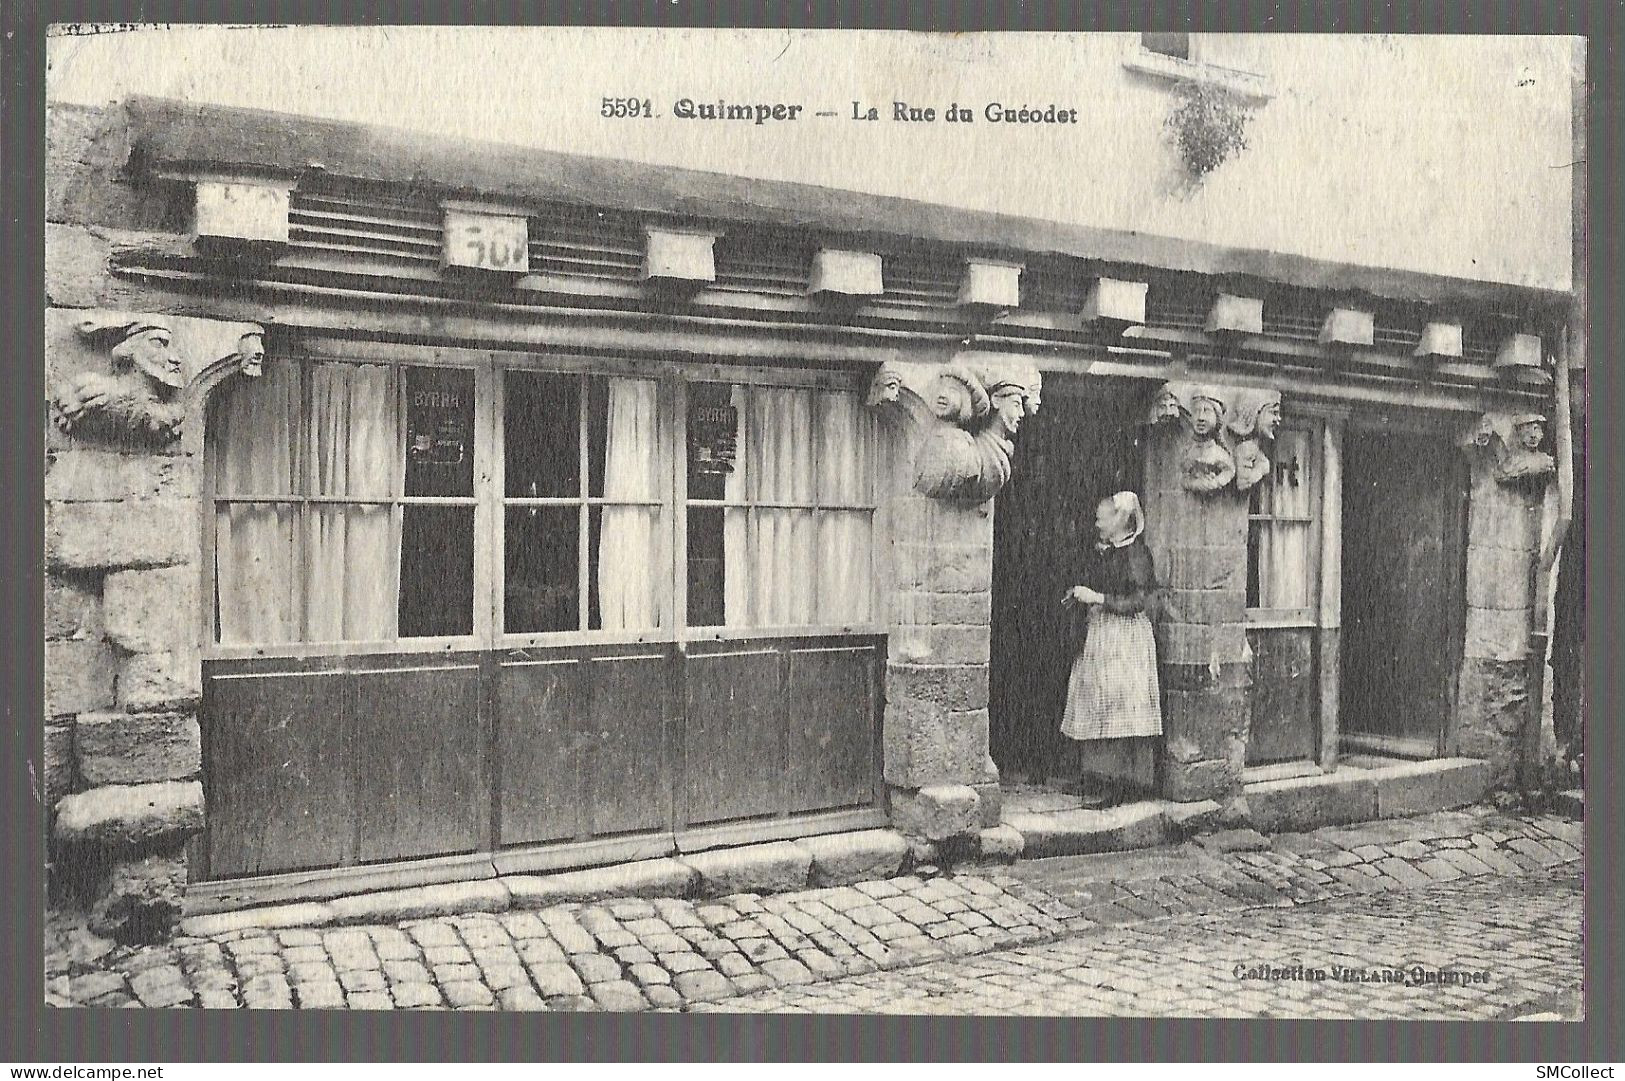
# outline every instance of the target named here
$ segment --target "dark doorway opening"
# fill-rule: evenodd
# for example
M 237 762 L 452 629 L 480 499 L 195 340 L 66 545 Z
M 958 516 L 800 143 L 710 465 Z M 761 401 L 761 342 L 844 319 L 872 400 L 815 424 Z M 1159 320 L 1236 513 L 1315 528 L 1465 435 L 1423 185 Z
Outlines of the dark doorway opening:
M 1065 589 L 1082 581 L 1094 554 L 1094 507 L 1100 499 L 1122 489 L 1143 493 L 1143 460 L 1140 425 L 1148 398 L 1147 384 L 1141 380 L 1048 376 L 1042 411 L 1022 427 L 1013 476 L 997 499 L 994 530 L 990 686 L 990 751 L 1006 783 L 1039 783 L 1076 777 L 1070 742 L 1058 733 L 1070 663 L 1081 642 L 1073 627 L 1073 616 L 1059 604 Z
M 1385 430 L 1350 431 L 1344 458 L 1340 715 L 1345 749 L 1421 759 L 1446 753 L 1462 637 L 1467 469 L 1461 453 L 1443 436 Z

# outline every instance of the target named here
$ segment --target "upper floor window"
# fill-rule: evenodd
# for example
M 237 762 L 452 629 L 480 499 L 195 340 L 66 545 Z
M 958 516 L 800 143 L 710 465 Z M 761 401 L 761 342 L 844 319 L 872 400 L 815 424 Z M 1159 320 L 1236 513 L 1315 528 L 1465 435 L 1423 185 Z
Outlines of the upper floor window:
M 406 361 L 310 358 L 269 362 L 261 379 L 237 381 L 211 401 L 207 445 L 210 491 L 214 642 L 223 647 L 326 642 L 379 650 L 404 641 L 549 641 L 583 635 L 675 637 L 688 627 L 740 633 L 753 629 L 843 629 L 872 622 L 877 434 L 859 393 L 843 377 L 754 371 L 749 382 L 700 381 L 673 364 L 647 375 L 510 366 L 491 361 L 436 368 Z
M 1191 35 L 1187 33 L 1141 33 L 1140 38 L 1141 46 L 1145 51 L 1186 60 L 1191 60 Z

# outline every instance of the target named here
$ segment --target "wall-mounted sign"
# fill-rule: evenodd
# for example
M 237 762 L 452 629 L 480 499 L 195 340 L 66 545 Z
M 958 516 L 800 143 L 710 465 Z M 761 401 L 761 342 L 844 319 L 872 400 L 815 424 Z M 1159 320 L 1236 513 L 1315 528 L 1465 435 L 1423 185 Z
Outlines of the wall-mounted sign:
M 528 219 L 520 214 L 497 213 L 461 206 L 446 205 L 443 211 L 443 266 L 516 274 L 528 273 Z
M 289 214 L 291 182 L 253 179 L 199 179 L 195 185 L 193 232 L 201 241 L 235 241 L 285 245 L 289 239 Z
M 697 405 L 690 408 L 688 423 L 688 441 L 691 470 L 697 475 L 723 475 L 732 474 L 737 445 L 738 409 L 730 405 Z
M 473 392 L 472 373 L 464 371 L 441 371 L 416 367 L 408 369 L 407 392 L 406 495 L 466 495 L 472 493 L 472 446 Z

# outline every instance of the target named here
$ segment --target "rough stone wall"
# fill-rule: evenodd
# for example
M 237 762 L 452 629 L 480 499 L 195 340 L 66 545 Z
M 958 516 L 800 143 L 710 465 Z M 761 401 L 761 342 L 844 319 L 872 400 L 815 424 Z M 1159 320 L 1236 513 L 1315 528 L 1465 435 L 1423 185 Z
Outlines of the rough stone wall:
M 1246 496 L 1229 489 L 1196 495 L 1181 487 L 1178 460 L 1183 433 L 1178 425 L 1161 425 L 1150 432 L 1146 453 L 1146 538 L 1163 592 L 1162 610 L 1156 623 L 1164 724 L 1161 779 L 1162 794 L 1173 800 L 1225 799 L 1239 792 L 1248 736 L 1251 679 L 1245 632 L 1247 516 Z
M 91 443 L 52 430 L 48 434 L 45 483 L 46 549 L 45 795 L 54 812 L 51 853 L 53 882 L 61 899 L 88 907 L 96 930 L 129 940 L 163 933 L 178 915 L 181 886 L 185 883 L 184 843 L 202 824 L 201 752 L 197 709 L 200 692 L 197 623 L 199 499 L 195 456 L 181 443 L 158 449 Z M 47 312 L 47 391 L 78 371 L 105 371 L 108 358 L 80 341 L 73 327 L 81 312 L 53 308 Z
M 1521 734 L 1528 712 L 1528 663 L 1535 566 L 1538 558 L 1545 484 L 1503 484 L 1496 480 L 1490 455 L 1469 451 L 1472 459 L 1465 588 L 1466 596 L 1464 649 L 1457 694 L 1456 737 L 1457 753 L 1490 761 L 1497 785 L 1513 781 L 1521 756 Z

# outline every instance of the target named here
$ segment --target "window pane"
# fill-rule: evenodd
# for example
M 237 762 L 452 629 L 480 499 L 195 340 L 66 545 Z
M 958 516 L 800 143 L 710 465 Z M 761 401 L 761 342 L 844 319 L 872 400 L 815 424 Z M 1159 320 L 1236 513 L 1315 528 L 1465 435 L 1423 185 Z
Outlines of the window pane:
M 207 437 L 215 453 L 215 490 L 217 495 L 293 495 L 303 456 L 299 449 L 300 415 L 303 400 L 301 364 L 290 360 L 267 365 L 258 379 L 234 379 L 210 399 Z
M 531 633 L 580 629 L 579 506 L 550 506 L 546 507 L 510 507 L 507 512 L 505 540 L 505 567 L 504 630 L 509 633 Z
M 388 640 L 397 637 L 398 615 L 397 602 L 398 560 L 402 552 L 393 508 L 387 505 L 348 506 L 340 504 L 306 505 L 303 536 L 305 640 L 321 642 Z
M 1250 527 L 1248 571 L 1248 607 L 1276 609 L 1307 607 L 1310 603 L 1311 565 L 1311 524 L 1304 522 L 1255 522 Z
M 652 380 L 623 378 L 595 377 L 588 380 L 588 429 L 589 495 L 614 500 L 659 500 L 666 486 L 661 484 L 664 450 L 659 403 L 659 384 Z
M 740 404 L 744 397 L 743 389 L 725 383 L 693 383 L 687 387 L 687 459 L 688 499 L 716 500 L 725 498 L 731 485 L 736 487 L 742 464 L 738 459 Z
M 1186 33 L 1143 33 L 1140 35 L 1142 47 L 1151 52 L 1183 59 L 1190 59 L 1190 35 Z
M 402 449 L 400 370 L 392 365 L 321 363 L 310 366 L 310 397 L 307 436 L 309 456 L 310 495 L 388 498 L 401 491 Z
M 824 452 L 816 443 L 813 419 L 813 400 L 819 392 L 799 388 L 755 387 L 751 395 L 742 456 L 745 460 L 744 487 L 751 502 L 778 502 L 811 503 L 815 498 L 815 457 Z
M 817 456 L 816 500 L 825 505 L 866 505 L 872 502 L 874 467 L 874 451 L 873 416 L 855 394 L 823 392 L 814 395 Z
M 400 634 L 402 638 L 472 634 L 473 590 L 473 507 L 409 506 L 403 507 L 399 612 Z
M 866 622 L 871 614 L 871 570 L 872 516 L 868 511 L 825 511 L 820 514 L 818 524 L 817 614 L 813 622 L 827 625 Z
M 474 375 L 473 371 L 414 367 L 406 370 L 407 402 L 407 432 L 405 452 L 405 494 L 412 496 L 472 496 L 473 490 Z
M 217 506 L 215 518 L 215 613 L 217 639 L 221 644 L 276 643 L 298 640 L 299 623 L 294 584 L 294 531 L 298 510 L 293 504 L 238 504 Z
M 616 630 L 646 630 L 664 626 L 659 599 L 670 572 L 660 558 L 662 514 L 659 507 L 596 506 L 589 509 L 590 549 L 593 561 L 590 569 L 589 626 L 593 629 Z
M 505 488 L 508 498 L 580 496 L 580 409 L 581 377 L 568 374 L 509 371 L 504 374 Z
M 695 627 L 722 626 L 725 618 L 724 513 L 722 508 L 699 507 L 688 509 L 687 533 L 688 537 L 687 572 L 688 624 Z M 743 520 L 743 512 L 731 512 L 737 515 Z
M 1287 516 L 1307 516 L 1313 511 L 1314 493 L 1318 478 L 1312 476 L 1311 433 L 1295 429 L 1281 429 L 1270 452 L 1273 472 L 1258 485 L 1257 513 Z

